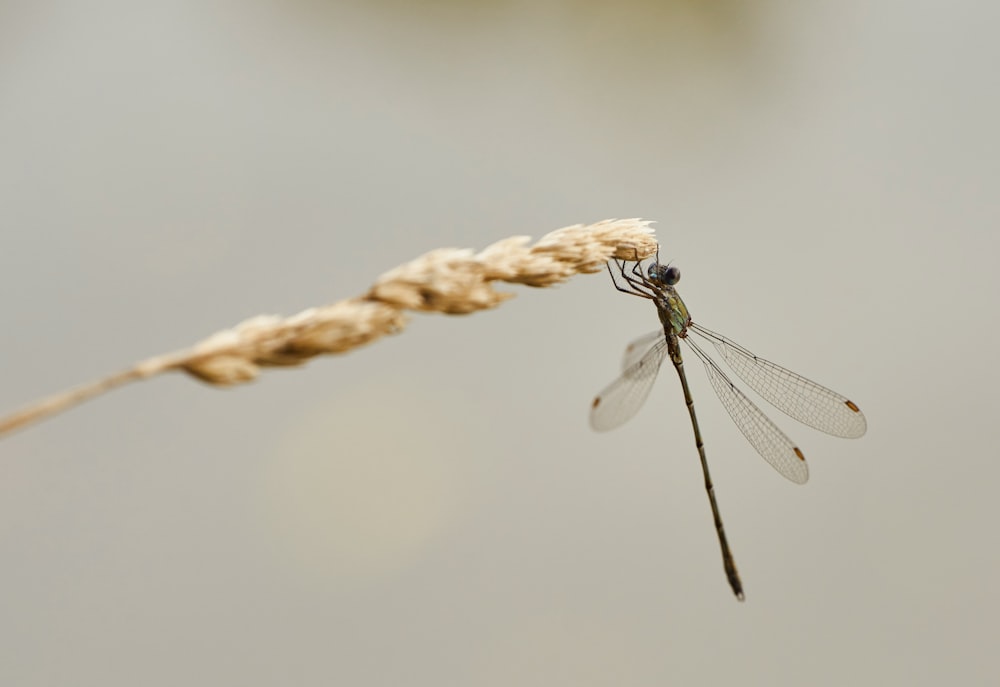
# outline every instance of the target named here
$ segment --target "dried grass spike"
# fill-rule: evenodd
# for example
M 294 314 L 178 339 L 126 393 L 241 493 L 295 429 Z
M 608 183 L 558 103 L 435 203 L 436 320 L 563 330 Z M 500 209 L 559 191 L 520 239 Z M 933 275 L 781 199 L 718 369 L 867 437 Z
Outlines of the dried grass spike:
M 527 237 L 517 236 L 495 242 L 477 254 L 467 249 L 436 249 L 382 275 L 365 295 L 310 309 L 286 318 L 271 315 L 254 317 L 211 336 L 191 348 L 151 358 L 105 379 L 46 398 L 0 420 L 0 435 L 56 413 L 123 384 L 179 369 L 211 385 L 228 386 L 254 380 L 262 367 L 284 367 L 300 365 L 316 355 L 342 353 L 403 329 L 408 321 L 404 310 L 464 314 L 495 307 L 514 295 L 494 290 L 493 283 L 498 281 L 544 287 L 559 283 L 575 274 L 601 271 L 609 258 L 643 259 L 655 253 L 657 245 L 648 220 L 605 220 L 593 225 L 576 225 L 553 231 L 531 246 Z

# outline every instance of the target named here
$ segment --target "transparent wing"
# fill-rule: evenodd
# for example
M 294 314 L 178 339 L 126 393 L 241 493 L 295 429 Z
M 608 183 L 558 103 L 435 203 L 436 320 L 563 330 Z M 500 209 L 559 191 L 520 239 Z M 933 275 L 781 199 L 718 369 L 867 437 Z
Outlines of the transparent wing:
M 665 336 L 660 343 L 654 345 L 636 362 L 626 368 L 622 375 L 600 392 L 593 400 L 590 415 L 590 424 L 595 431 L 606 431 L 619 427 L 636 414 L 646 399 L 668 349 Z
M 777 408 L 791 417 L 809 426 L 838 437 L 856 438 L 865 434 L 867 426 L 865 417 L 856 404 L 842 395 L 782 367 L 756 356 L 745 348 L 723 336 L 692 323 L 689 328 L 711 342 L 720 355 L 744 382 Z
M 643 356 L 655 342 L 666 339 L 662 328 L 642 336 L 629 343 L 624 353 L 621 369 L 626 370 L 640 360 Z
M 808 468 L 801 450 L 738 388 L 729 379 L 717 364 L 689 337 L 685 339 L 704 365 L 710 381 L 717 395 L 736 425 L 761 456 L 781 474 L 793 482 L 801 484 L 808 480 Z

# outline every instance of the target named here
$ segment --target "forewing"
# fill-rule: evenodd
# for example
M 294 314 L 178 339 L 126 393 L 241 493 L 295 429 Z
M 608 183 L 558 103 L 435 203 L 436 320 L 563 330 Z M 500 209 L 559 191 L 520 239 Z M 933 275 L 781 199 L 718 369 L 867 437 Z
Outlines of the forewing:
M 736 425 L 761 456 L 781 474 L 793 482 L 802 484 L 808 480 L 808 467 L 801 451 L 784 432 L 773 423 L 739 388 L 735 386 L 713 360 L 688 337 L 686 341 L 703 363 L 711 383 L 717 395 Z
M 604 389 L 594 398 L 590 414 L 590 424 L 595 431 L 606 431 L 619 427 L 636 414 L 646 399 L 662 362 L 667 354 L 667 342 L 664 336 L 662 341 L 650 347 L 642 357 L 623 371 L 622 375 Z
M 697 325 L 691 325 L 691 329 L 711 342 L 720 355 L 742 380 L 762 397 L 777 408 L 791 417 L 809 426 L 838 437 L 856 438 L 865 434 L 867 426 L 865 417 L 856 404 L 840 394 L 787 369 L 759 357 L 729 339 Z
M 657 341 L 661 341 L 665 339 L 665 335 L 662 328 L 642 336 L 629 343 L 624 352 L 621 369 L 623 371 L 627 370 L 641 359 L 645 354 Z

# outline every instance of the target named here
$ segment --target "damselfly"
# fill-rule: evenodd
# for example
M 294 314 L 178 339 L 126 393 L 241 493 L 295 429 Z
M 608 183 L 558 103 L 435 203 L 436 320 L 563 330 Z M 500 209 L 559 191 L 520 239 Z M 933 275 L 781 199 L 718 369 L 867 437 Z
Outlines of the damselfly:
M 710 475 L 703 443 L 681 355 L 680 340 L 684 340 L 703 364 L 714 390 L 737 426 L 762 457 L 785 477 L 799 484 L 807 482 L 808 470 L 803 453 L 730 379 L 720 367 L 690 335 L 694 334 L 708 342 L 742 380 L 768 402 L 794 419 L 834 436 L 856 439 L 866 432 L 866 419 L 856 404 L 842 395 L 755 355 L 732 340 L 692 322 L 687 309 L 674 287 L 680 279 L 679 268 L 661 264 L 658 258 L 643 273 L 642 262 L 636 262 L 627 270 L 625 260 L 616 260 L 618 278 L 609 264 L 608 269 L 617 290 L 654 301 L 663 328 L 634 340 L 625 350 L 622 375 L 596 396 L 592 404 L 590 422 L 595 430 L 604 431 L 616 428 L 635 415 L 646 399 L 663 360 L 669 356 L 678 374 L 691 421 L 728 581 L 737 599 L 744 599 L 742 586 L 724 530 Z

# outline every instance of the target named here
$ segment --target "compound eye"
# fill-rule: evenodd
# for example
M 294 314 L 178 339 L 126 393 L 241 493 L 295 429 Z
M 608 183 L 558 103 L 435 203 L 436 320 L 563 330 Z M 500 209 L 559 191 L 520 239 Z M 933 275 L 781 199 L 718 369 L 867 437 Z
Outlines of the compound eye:
M 647 270 L 647 275 L 650 280 L 655 281 L 660 281 L 660 271 L 662 266 L 657 263 L 652 263 L 654 264 L 650 264 Z
M 663 281 L 668 285 L 672 286 L 678 283 L 680 278 L 680 269 L 674 266 L 670 266 L 663 271 L 662 276 Z

